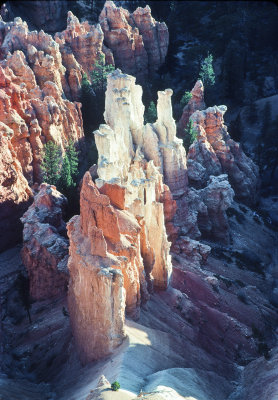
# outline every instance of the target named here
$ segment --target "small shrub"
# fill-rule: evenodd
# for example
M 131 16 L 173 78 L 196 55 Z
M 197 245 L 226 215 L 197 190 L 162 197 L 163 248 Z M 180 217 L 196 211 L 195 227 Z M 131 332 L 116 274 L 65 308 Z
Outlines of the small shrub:
M 191 92 L 186 91 L 182 97 L 180 103 L 183 106 L 181 107 L 185 107 L 188 103 L 192 97 L 193 96 Z
M 145 114 L 145 123 L 154 123 L 156 121 L 157 117 L 157 110 L 155 105 L 153 101 L 151 101 L 149 106 Z
M 120 385 L 118 381 L 116 381 L 111 384 L 111 389 L 114 391 L 118 391 L 120 389 Z

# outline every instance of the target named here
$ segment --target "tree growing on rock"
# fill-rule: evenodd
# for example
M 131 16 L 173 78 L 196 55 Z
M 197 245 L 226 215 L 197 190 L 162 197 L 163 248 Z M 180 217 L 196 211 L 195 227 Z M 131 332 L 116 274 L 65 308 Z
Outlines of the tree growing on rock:
M 212 63 L 213 63 L 213 58 L 212 54 L 208 53 L 208 56 L 202 61 L 201 65 L 201 69 L 199 75 L 199 77 L 202 81 L 205 87 L 209 86 L 213 86 L 215 83 L 215 75 Z
M 56 186 L 60 179 L 60 175 L 62 163 L 62 155 L 60 146 L 50 140 L 49 142 L 45 144 L 43 158 L 41 166 L 43 181 L 49 184 Z
M 181 99 L 180 103 L 182 107 L 185 107 L 188 103 L 192 97 L 193 96 L 191 92 L 185 91 L 185 92 Z
M 185 129 L 185 135 L 183 139 L 183 143 L 186 150 L 188 152 L 190 145 L 197 139 L 198 133 L 196 129 L 193 124 L 192 120 L 189 120 L 189 121 L 186 128 Z
M 105 65 L 105 56 L 101 54 L 100 59 L 100 60 L 95 63 L 94 68 L 90 75 L 92 87 L 96 94 L 99 92 L 104 92 L 106 88 L 108 74 L 114 70 L 115 69 L 113 65 L 109 64 L 110 65 Z

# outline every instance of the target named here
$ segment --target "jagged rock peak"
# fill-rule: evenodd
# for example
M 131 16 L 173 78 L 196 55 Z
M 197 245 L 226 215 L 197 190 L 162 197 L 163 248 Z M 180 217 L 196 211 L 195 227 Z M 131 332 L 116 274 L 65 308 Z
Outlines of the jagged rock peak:
M 191 91 L 192 96 L 188 103 L 184 106 L 182 115 L 178 123 L 178 131 L 181 136 L 184 135 L 184 130 L 187 126 L 190 117 L 195 111 L 200 110 L 204 110 L 206 106 L 204 100 L 204 88 L 203 84 L 201 80 L 198 80 Z
M 103 9 L 99 17 L 100 24 L 104 33 L 105 43 L 112 51 L 114 56 L 116 66 L 123 69 L 128 73 L 136 76 L 139 80 L 143 80 L 150 72 L 151 74 L 155 71 L 162 65 L 166 57 L 169 41 L 169 34 L 166 24 L 155 21 L 151 15 L 151 10 L 149 6 L 143 8 L 139 7 L 132 13 L 125 9 L 116 6 L 113 1 L 106 1 Z
M 208 180 L 210 175 L 218 175 L 222 173 L 226 173 L 230 183 L 234 190 L 237 199 L 248 204 L 256 204 L 259 192 L 259 171 L 257 166 L 250 158 L 246 156 L 241 147 L 240 144 L 231 139 L 224 122 L 224 115 L 227 109 L 227 106 L 214 106 L 202 111 L 196 111 L 190 118 L 198 132 L 198 140 L 193 143 L 189 150 L 188 156 L 188 160 L 191 160 L 190 165 L 191 172 L 195 168 L 205 168 L 204 173 L 197 184 L 201 187 L 205 185 Z M 192 176 L 190 171 L 189 176 Z
M 22 217 L 21 220 L 24 225 L 23 234 L 23 239 L 22 260 L 28 272 L 30 283 L 30 294 L 33 299 L 38 300 L 42 300 L 61 295 L 66 293 L 68 280 L 67 262 L 68 260 L 68 241 L 66 238 L 66 225 L 62 218 L 67 204 L 67 199 L 53 186 L 43 183 L 40 186 L 32 204 Z

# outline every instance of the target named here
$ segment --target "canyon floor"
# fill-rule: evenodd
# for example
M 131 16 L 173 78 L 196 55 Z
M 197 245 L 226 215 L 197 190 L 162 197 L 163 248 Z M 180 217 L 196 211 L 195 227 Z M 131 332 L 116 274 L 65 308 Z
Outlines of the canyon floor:
M 271 394 L 276 393 L 275 383 L 277 372 L 277 356 L 275 348 L 269 350 L 267 359 L 263 356 L 252 362 L 246 367 L 232 362 L 229 356 L 223 358 L 217 341 L 205 347 L 200 331 L 199 343 L 196 339 L 194 324 L 184 320 L 184 313 L 177 301 L 176 289 L 169 287 L 166 292 L 158 292 L 152 295 L 151 300 L 141 308 L 141 315 L 138 321 L 126 320 L 126 338 L 121 346 L 110 356 L 101 361 L 83 367 L 79 362 L 72 339 L 66 301 L 65 297 L 49 301 L 39 301 L 32 304 L 31 311 L 32 322 L 29 323 L 27 313 L 21 303 L 16 281 L 19 273 L 23 271 L 20 255 L 21 245 L 0 254 L 2 322 L 2 343 L 3 355 L 2 364 L 6 373 L 0 376 L 0 394 L 2 400 L 47 400 L 134 399 L 142 390 L 146 399 L 166 400 L 171 399 L 213 400 L 238 399 L 237 394 L 244 390 L 243 371 L 247 370 L 248 391 L 250 391 L 250 373 L 256 373 L 258 382 L 271 381 L 270 385 L 274 385 Z M 244 311 L 247 319 L 254 311 L 252 305 L 255 299 L 260 302 L 265 302 L 265 310 L 272 313 L 276 310 L 266 302 L 266 292 L 271 292 L 271 286 L 262 277 L 261 273 L 237 267 L 232 256 L 227 269 L 227 260 L 223 263 L 222 257 L 228 257 L 229 247 L 217 246 L 203 268 L 219 278 L 225 289 L 225 294 L 220 287 L 220 299 L 225 302 L 225 296 L 230 296 L 233 288 L 238 297 L 238 286 L 246 285 L 248 290 L 241 300 L 243 310 L 238 310 L 239 314 Z M 267 275 L 277 269 L 277 258 L 274 249 L 278 234 L 264 224 L 262 218 L 246 207 L 244 216 L 240 215 L 240 206 L 234 203 L 229 219 L 233 244 L 233 251 L 247 248 L 258 253 L 267 266 Z M 113 392 L 107 387 L 100 391 L 95 390 L 102 374 L 111 382 L 118 380 L 122 386 L 120 392 Z M 262 206 L 265 210 L 276 205 L 276 200 L 272 198 L 263 200 Z M 219 330 L 218 322 L 212 319 L 207 325 L 208 334 L 214 327 Z M 269 343 L 275 344 L 275 332 L 271 336 Z M 192 296 L 196 295 L 193 288 Z M 253 296 L 252 291 L 257 293 Z

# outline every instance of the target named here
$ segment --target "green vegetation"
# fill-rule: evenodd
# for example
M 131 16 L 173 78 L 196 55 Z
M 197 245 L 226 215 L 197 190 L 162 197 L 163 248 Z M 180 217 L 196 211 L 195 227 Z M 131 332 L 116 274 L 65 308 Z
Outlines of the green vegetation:
M 153 101 L 151 101 L 146 113 L 144 117 L 145 123 L 154 123 L 156 121 L 157 117 L 157 110 L 155 105 Z
M 203 60 L 201 64 L 201 68 L 199 76 L 202 81 L 204 85 L 204 87 L 211 86 L 213 86 L 215 83 L 215 75 L 212 63 L 213 63 L 213 55 L 208 53 L 208 56 Z
M 43 177 L 43 181 L 49 184 L 57 186 L 57 188 L 63 192 L 68 190 L 76 186 L 76 181 L 78 170 L 78 153 L 75 148 L 73 141 L 70 140 L 66 150 L 63 158 L 62 153 L 60 146 L 51 141 L 44 145 L 44 151 L 43 160 L 41 166 L 42 173 Z
M 185 148 L 186 148 L 186 151 L 188 151 L 190 146 L 197 138 L 198 133 L 196 129 L 193 124 L 192 120 L 189 120 L 189 124 L 188 122 L 186 129 L 185 127 L 185 135 L 183 139 L 183 143 Z
M 189 101 L 192 97 L 193 96 L 191 92 L 186 91 L 182 97 L 180 103 L 182 107 L 185 107 L 188 103 Z
M 43 177 L 43 181 L 52 185 L 56 186 L 60 178 L 61 164 L 62 157 L 61 152 L 60 146 L 51 141 L 44 145 L 44 151 L 43 158 L 41 166 L 42 175 Z
M 114 66 L 110 64 L 109 65 L 105 65 L 105 56 L 101 54 L 100 59 L 100 60 L 95 63 L 93 69 L 93 70 L 90 74 L 92 87 L 95 92 L 103 92 L 106 90 L 107 78 L 108 74 L 114 70 Z
M 114 391 L 118 391 L 120 389 L 120 385 L 118 381 L 116 381 L 111 384 L 111 389 Z

